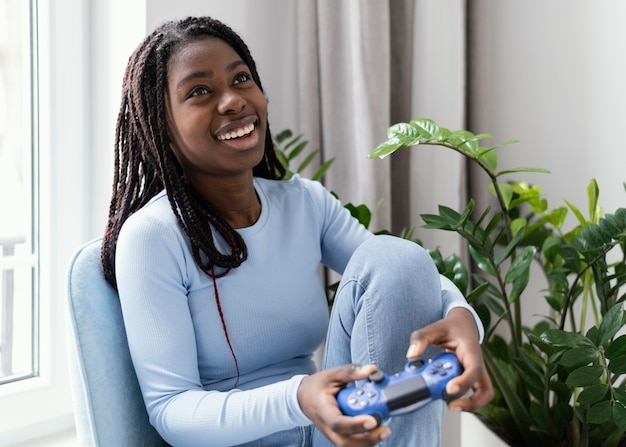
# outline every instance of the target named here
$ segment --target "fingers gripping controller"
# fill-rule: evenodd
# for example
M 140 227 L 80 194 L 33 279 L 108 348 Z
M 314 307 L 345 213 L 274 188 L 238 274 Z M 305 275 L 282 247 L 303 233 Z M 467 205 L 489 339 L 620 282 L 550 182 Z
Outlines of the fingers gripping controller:
M 365 384 L 359 387 L 347 387 L 340 391 L 337 397 L 339 407 L 343 413 L 350 416 L 363 415 L 373 415 L 381 423 L 392 416 L 411 413 L 437 399 L 449 401 L 457 397 L 448 395 L 445 390 L 447 384 L 451 379 L 460 375 L 464 371 L 455 354 L 449 353 L 443 353 L 427 361 L 421 360 L 414 360 L 407 363 L 404 370 L 391 376 L 387 375 L 381 371 L 373 372 Z

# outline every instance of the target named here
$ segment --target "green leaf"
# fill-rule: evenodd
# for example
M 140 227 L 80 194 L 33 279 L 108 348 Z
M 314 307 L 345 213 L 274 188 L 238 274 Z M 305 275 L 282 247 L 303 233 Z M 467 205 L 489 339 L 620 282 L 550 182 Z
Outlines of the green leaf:
M 552 420 L 551 416 L 548 412 L 546 408 L 538 402 L 532 401 L 530 404 L 530 413 L 533 420 L 535 424 L 534 428 L 538 431 L 546 434 L 550 432 Z
M 505 371 L 500 363 L 490 355 L 487 350 L 484 357 L 487 368 L 495 386 L 499 389 L 511 412 L 511 415 L 517 428 L 525 439 L 529 439 L 533 436 L 527 430 L 531 423 L 531 418 L 526 406 L 517 394 L 511 383 L 507 379 Z
M 620 403 L 614 403 L 612 411 L 613 420 L 616 426 L 622 430 L 626 430 L 626 407 Z
M 396 138 L 392 138 L 385 141 L 379 144 L 368 156 L 368 158 L 384 158 L 391 154 L 404 145 Z
M 511 223 L 511 227 L 512 233 L 515 236 L 522 230 L 526 227 L 527 223 L 527 220 L 522 218 L 516 218 L 518 219 L 514 219 Z
M 584 366 L 577 369 L 572 372 L 567 378 L 565 382 L 568 386 L 575 387 L 582 387 L 589 386 L 597 384 L 603 372 L 603 369 L 601 365 L 593 365 L 589 366 Z
M 536 252 L 536 247 L 530 246 L 526 246 L 521 252 L 515 259 L 508 271 L 505 277 L 505 283 L 510 283 L 520 278 L 525 277 L 527 282 L 530 268 L 530 265 Z
M 325 173 L 335 160 L 334 156 L 321 165 L 311 178 L 313 180 L 319 180 Z
M 299 164 L 297 170 L 295 171 L 299 173 L 301 172 L 310 164 L 313 159 L 319 152 L 319 150 L 314 150 L 316 151 L 313 151 L 305 157 L 303 161 Z
M 584 346 L 570 349 L 564 353 L 559 362 L 562 365 L 569 369 L 577 368 L 594 362 L 598 358 L 599 352 L 595 346 Z
M 470 243 L 469 246 L 469 251 L 472 258 L 480 269 L 493 276 L 496 276 L 496 273 L 488 256 L 485 255 L 481 250 Z
M 415 145 L 419 143 L 421 135 L 418 128 L 408 123 L 398 123 L 393 125 L 388 129 L 387 134 L 388 140 L 395 140 L 399 141 L 402 145 L 406 146 L 410 146 Z
M 605 356 L 610 359 L 626 355 L 626 335 L 622 335 L 612 341 L 606 348 L 605 352 Z
M 587 225 L 588 223 L 584 216 L 583 215 L 577 207 L 572 203 L 565 199 L 564 200 L 565 202 L 572 211 L 576 217 L 580 225 Z
M 490 173 L 494 173 L 497 167 L 498 159 L 496 153 L 491 151 L 489 152 L 483 153 L 479 155 L 478 159 L 487 169 Z
M 467 295 L 466 299 L 468 303 L 472 303 L 481 296 L 483 295 L 488 288 L 490 283 L 486 282 L 484 283 L 483 283 L 478 286 Z
M 514 283 L 509 296 L 509 302 L 513 303 L 518 300 L 528 283 L 530 275 L 530 266 L 536 251 L 536 247 L 532 246 L 526 246 L 514 260 L 505 277 L 505 283 Z
M 523 172 L 534 173 L 545 173 L 549 174 L 551 172 L 548 170 L 543 168 L 527 167 L 520 167 L 516 168 L 508 169 L 497 172 L 496 177 L 498 177 L 507 174 Z M 516 139 L 502 144 L 507 144 L 519 142 Z
M 626 374 L 626 356 L 618 356 L 620 357 L 616 357 L 609 362 L 608 369 L 613 373 L 618 375 L 625 374 Z
M 281 143 L 285 140 L 289 138 L 293 135 L 292 131 L 288 129 L 285 129 L 275 136 L 275 139 L 277 143 Z
M 549 329 L 540 336 L 541 340 L 553 346 L 568 347 L 573 348 L 583 346 L 595 346 L 588 338 L 578 333 L 564 331 L 557 329 Z
M 598 334 L 599 344 L 605 346 L 608 342 L 619 330 L 622 326 L 624 315 L 624 308 L 622 303 L 618 303 L 610 308 L 604 316 L 600 325 Z
M 590 408 L 587 414 L 587 419 L 589 423 L 596 424 L 600 424 L 605 422 L 609 420 L 612 414 L 611 401 L 605 401 L 599 403 L 595 405 Z
M 607 394 L 609 387 L 605 384 L 597 384 L 584 389 L 579 395 L 577 399 L 577 403 L 584 405 L 592 405 L 598 402 L 604 398 Z
M 296 157 L 305 149 L 308 144 L 308 141 L 304 141 L 299 144 L 293 149 L 289 152 L 288 157 L 289 160 L 293 160 Z M 319 151 L 315 150 L 311 153 L 315 154 Z
M 451 274 L 450 278 L 463 294 L 465 295 L 468 285 L 468 272 L 466 268 L 458 255 L 451 255 L 445 259 L 444 264 L 446 272 Z
M 518 231 L 500 255 L 495 261 L 498 266 L 507 259 L 519 244 L 524 235 L 523 232 Z M 509 273 L 513 275 L 517 273 L 512 271 L 515 265 L 515 261 L 512 266 L 511 266 L 507 275 L 507 277 Z M 527 247 L 523 250 L 525 251 L 531 247 Z M 518 273 L 523 274 L 523 271 Z M 514 268 L 521 268 L 518 266 Z M 522 252 L 522 256 L 525 254 Z M 519 257 L 515 260 L 519 259 Z M 515 278 L 511 279 L 514 280 Z M 531 259 L 532 262 L 532 256 Z
M 410 122 L 411 126 L 419 130 L 420 135 L 426 140 L 430 140 L 439 135 L 440 131 L 439 127 L 433 120 L 429 119 L 415 119 Z
M 613 388 L 613 392 L 615 399 L 623 405 L 626 406 L 626 391 L 618 388 Z
M 595 179 L 591 179 L 591 180 L 587 187 L 588 207 L 589 216 L 592 223 L 597 223 L 600 216 L 600 210 L 598 207 L 598 198 L 600 193 L 598 185 Z

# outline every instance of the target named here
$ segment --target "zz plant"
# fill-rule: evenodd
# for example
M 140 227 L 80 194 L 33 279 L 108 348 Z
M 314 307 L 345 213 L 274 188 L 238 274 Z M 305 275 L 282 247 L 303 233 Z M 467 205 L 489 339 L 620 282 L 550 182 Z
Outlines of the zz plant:
M 497 149 L 516 142 L 512 141 L 483 148 L 480 142 L 493 137 L 487 134 L 475 135 L 465 130 L 453 131 L 440 127 L 429 118 L 391 125 L 385 140 L 370 154 L 370 158 L 385 157 L 403 147 L 437 146 L 457 152 L 479 167 L 486 176 L 496 205 L 479 210 L 473 199 L 460 211 L 441 205 L 437 214 L 422 214 L 425 228 L 456 232 L 467 244 L 470 259 L 465 262 L 456 253 L 445 258 L 436 250 L 431 253 L 440 271 L 454 281 L 479 313 L 486 329 L 483 349 L 485 361 L 495 389 L 495 399 L 476 414 L 480 420 L 509 445 L 531 446 L 626 446 L 626 335 L 620 334 L 625 322 L 624 308 L 626 276 L 626 209 L 620 208 L 611 214 L 603 214 L 598 205 L 599 189 L 594 179 L 587 186 L 588 218 L 570 202 L 551 210 L 539 187 L 523 181 L 503 181 L 505 175 L 548 171 L 535 168 L 498 169 Z M 532 310 L 543 315 L 532 325 L 523 319 L 522 307 L 530 305 L 527 284 L 542 281 L 545 308 Z M 567 231 L 565 223 L 569 210 L 576 217 L 577 225 Z

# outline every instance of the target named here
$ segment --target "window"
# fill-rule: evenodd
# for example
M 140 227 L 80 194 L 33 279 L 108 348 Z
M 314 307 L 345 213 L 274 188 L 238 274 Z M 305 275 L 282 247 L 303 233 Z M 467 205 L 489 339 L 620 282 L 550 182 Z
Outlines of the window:
M 0 445 L 11 445 L 72 428 L 74 423 L 65 344 L 65 290 L 67 266 L 73 252 L 86 240 L 85 225 L 88 191 L 85 180 L 85 137 L 88 127 L 86 108 L 86 29 L 89 25 L 88 5 L 82 0 L 1 0 L 0 5 L 0 243 L 0 344 Z
M 0 95 L 0 212 L 2 216 L 0 225 L 0 384 L 38 375 L 38 339 L 36 335 L 38 326 L 38 232 L 37 168 L 38 152 L 37 141 L 37 46 L 34 37 L 34 5 L 20 0 L 6 0 L 0 4 Z

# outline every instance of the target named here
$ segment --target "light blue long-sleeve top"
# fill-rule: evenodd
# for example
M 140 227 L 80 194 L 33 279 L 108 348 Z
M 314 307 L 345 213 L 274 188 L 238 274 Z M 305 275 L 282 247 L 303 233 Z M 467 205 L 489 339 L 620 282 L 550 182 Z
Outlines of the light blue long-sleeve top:
M 248 260 L 216 281 L 227 330 L 240 370 L 238 385 L 235 362 L 227 343 L 217 307 L 213 282 L 195 263 L 188 238 L 180 228 L 165 194 L 161 193 L 126 221 L 118 238 L 116 260 L 117 281 L 130 350 L 151 422 L 166 441 L 175 446 L 232 446 L 311 422 L 298 406 L 297 391 L 303 377 L 316 371 L 313 354 L 323 341 L 328 326 L 328 310 L 325 291 L 319 276 L 320 262 L 341 274 L 355 248 L 372 235 L 319 183 L 296 176 L 286 182 L 255 178 L 254 183 L 263 210 L 254 226 L 238 230 L 248 247 Z M 469 307 L 461 294 L 450 281 L 442 277 L 443 318 L 453 307 Z

